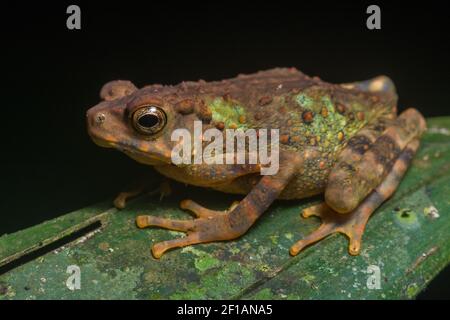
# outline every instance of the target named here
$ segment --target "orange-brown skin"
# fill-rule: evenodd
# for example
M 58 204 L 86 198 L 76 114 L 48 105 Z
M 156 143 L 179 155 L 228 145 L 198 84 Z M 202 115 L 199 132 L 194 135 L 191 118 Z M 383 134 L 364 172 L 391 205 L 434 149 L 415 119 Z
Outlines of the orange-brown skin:
M 350 254 L 359 253 L 361 235 L 372 212 L 394 192 L 419 144 L 418 139 L 426 128 L 423 117 L 414 109 L 408 109 L 397 118 L 396 113 L 397 98 L 393 84 L 388 78 L 382 76 L 368 81 L 337 85 L 324 82 L 317 78 L 311 78 L 292 68 L 288 69 L 276 69 L 217 82 L 187 82 L 174 86 L 154 85 L 138 89 L 129 81 L 116 81 L 106 84 L 101 91 L 102 102 L 89 110 L 87 114 L 88 133 L 99 146 L 116 148 L 138 161 L 152 166 L 163 175 L 181 182 L 231 193 L 246 194 L 245 199 L 224 212 L 206 209 L 189 200 L 182 201 L 181 207 L 192 212 L 195 220 L 173 220 L 151 216 L 138 216 L 136 221 L 139 228 L 154 226 L 186 232 L 187 237 L 154 244 L 152 251 L 156 259 L 169 249 L 193 244 L 234 239 L 244 234 L 275 199 L 298 199 L 321 193 L 325 193 L 325 204 L 305 211 L 304 216 L 317 215 L 323 218 L 323 225 L 311 235 L 293 245 L 290 252 L 293 256 L 306 246 L 334 232 L 342 232 L 350 237 Z M 274 176 L 260 176 L 261 164 L 245 165 L 230 164 L 218 165 L 196 164 L 177 166 L 171 163 L 171 152 L 176 143 L 170 140 L 173 129 L 186 128 L 192 132 L 195 119 L 203 122 L 203 130 L 211 128 L 222 130 L 229 128 L 280 129 L 280 169 Z M 155 106 L 165 114 L 164 126 L 158 132 L 144 133 L 136 128 L 135 114 L 144 107 Z M 138 192 L 130 191 L 121 194 L 115 202 L 118 207 L 123 207 L 128 197 L 134 196 Z

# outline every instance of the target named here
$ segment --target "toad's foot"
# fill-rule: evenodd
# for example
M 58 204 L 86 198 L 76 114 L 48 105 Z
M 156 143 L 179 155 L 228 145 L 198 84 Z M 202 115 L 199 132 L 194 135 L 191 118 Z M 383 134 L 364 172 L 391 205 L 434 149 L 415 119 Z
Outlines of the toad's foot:
M 146 180 L 139 180 L 125 191 L 119 193 L 116 197 L 113 202 L 114 206 L 118 209 L 122 209 L 126 207 L 127 201 L 140 195 L 144 193 L 148 188 Z M 168 179 L 164 178 L 158 187 L 152 191 L 148 192 L 149 196 L 159 195 L 161 200 L 172 193 L 171 187 Z
M 419 146 L 419 139 L 414 139 L 405 148 L 395 162 L 389 173 L 380 185 L 365 198 L 361 204 L 356 209 L 351 212 L 346 214 L 338 213 L 331 209 L 328 205 L 324 203 L 308 208 L 303 211 L 303 217 L 307 218 L 314 215 L 320 217 L 322 221 L 321 226 L 309 235 L 292 246 L 290 250 L 291 255 L 296 255 L 307 246 L 316 242 L 332 234 L 337 232 L 345 234 L 349 239 L 349 253 L 352 255 L 358 255 L 360 251 L 362 237 L 366 225 L 372 213 L 386 200 L 394 193 L 407 169 L 413 157 Z
M 191 200 L 184 200 L 180 203 L 180 207 L 193 213 L 196 219 L 190 220 L 183 220 L 169 219 L 153 216 L 137 216 L 136 223 L 139 228 L 144 228 L 154 226 L 187 233 L 186 237 L 160 242 L 153 245 L 152 249 L 152 253 L 155 258 L 159 258 L 168 250 L 173 248 L 182 247 L 194 244 L 216 241 L 230 240 L 239 237 L 242 233 L 238 232 L 230 225 L 229 214 L 238 204 L 238 202 L 233 203 L 229 210 L 221 211 L 210 210 L 203 207 Z
M 324 203 L 322 203 L 303 210 L 302 215 L 305 219 L 311 216 L 316 216 L 321 218 L 322 222 L 321 226 L 303 239 L 294 244 L 290 249 L 290 254 L 294 256 L 296 255 L 307 246 L 316 242 L 334 233 L 341 233 L 345 235 L 349 238 L 349 253 L 353 255 L 359 254 L 361 243 L 361 238 L 365 228 L 368 219 L 371 213 L 367 210 L 355 210 L 354 212 L 347 214 L 340 214 L 334 211 Z

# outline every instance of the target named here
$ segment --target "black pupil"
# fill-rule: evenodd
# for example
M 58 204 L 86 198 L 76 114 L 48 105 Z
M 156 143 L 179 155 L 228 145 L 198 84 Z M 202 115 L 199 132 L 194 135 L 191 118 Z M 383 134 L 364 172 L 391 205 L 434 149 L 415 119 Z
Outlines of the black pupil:
M 142 115 L 138 120 L 139 125 L 143 127 L 150 128 L 154 127 L 155 126 L 159 123 L 159 117 L 153 114 L 144 114 L 146 115 Z

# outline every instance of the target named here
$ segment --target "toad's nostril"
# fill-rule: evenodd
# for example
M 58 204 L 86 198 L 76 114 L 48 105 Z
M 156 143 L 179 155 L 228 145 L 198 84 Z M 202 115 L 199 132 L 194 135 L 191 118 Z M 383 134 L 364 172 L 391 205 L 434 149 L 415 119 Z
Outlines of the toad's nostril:
M 97 124 L 101 124 L 106 120 L 106 116 L 102 113 L 97 113 L 95 116 L 95 121 Z

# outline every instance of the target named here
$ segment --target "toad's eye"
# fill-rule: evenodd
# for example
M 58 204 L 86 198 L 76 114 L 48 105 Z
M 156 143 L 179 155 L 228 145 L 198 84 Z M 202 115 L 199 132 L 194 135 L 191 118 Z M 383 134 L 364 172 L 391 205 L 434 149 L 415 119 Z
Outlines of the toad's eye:
M 139 133 L 148 135 L 157 133 L 165 126 L 167 121 L 167 117 L 165 113 L 161 108 L 154 106 L 143 106 L 138 109 L 133 113 L 132 118 L 132 123 L 134 127 Z

